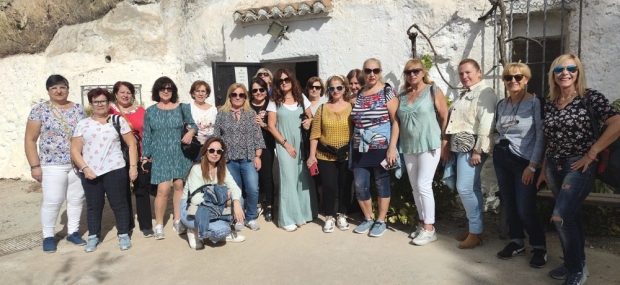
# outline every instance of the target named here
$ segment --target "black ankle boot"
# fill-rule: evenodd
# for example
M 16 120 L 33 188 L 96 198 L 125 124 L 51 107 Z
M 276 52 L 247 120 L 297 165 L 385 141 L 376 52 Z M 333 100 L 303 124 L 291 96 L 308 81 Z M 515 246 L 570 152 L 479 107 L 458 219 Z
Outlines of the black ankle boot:
M 272 208 L 266 208 L 264 212 L 265 221 L 267 222 L 271 222 L 273 219 L 272 212 Z

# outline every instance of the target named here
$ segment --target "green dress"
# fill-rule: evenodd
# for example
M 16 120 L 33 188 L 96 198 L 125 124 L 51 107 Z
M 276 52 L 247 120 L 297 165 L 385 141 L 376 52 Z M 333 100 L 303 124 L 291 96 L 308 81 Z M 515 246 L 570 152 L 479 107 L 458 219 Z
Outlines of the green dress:
M 144 119 L 143 136 L 143 156 L 152 157 L 153 160 L 151 172 L 151 184 L 157 184 L 177 178 L 184 179 L 192 164 L 192 161 L 184 156 L 181 147 L 183 121 L 197 131 L 197 128 L 192 117 L 189 104 L 180 104 L 176 108 L 169 110 L 163 110 L 154 105 L 147 108 Z
M 317 212 L 317 200 L 314 183 L 311 177 L 308 169 L 301 157 L 301 121 L 300 116 L 304 111 L 302 107 L 298 107 L 294 112 L 283 106 L 277 107 L 277 122 L 276 127 L 281 134 L 295 149 L 297 153 L 296 158 L 292 158 L 281 144 L 276 144 L 276 149 L 279 167 L 280 182 L 278 216 L 278 225 L 281 227 L 293 225 L 300 225 L 306 222 L 312 221 Z

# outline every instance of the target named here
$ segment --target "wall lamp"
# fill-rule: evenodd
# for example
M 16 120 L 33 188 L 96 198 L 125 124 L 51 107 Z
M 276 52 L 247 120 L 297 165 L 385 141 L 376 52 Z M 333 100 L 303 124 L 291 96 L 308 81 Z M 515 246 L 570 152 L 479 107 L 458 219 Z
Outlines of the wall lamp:
M 277 39 L 278 40 L 282 38 L 289 40 L 287 39 L 289 39 L 287 31 L 288 27 L 284 25 L 278 21 L 273 21 L 269 26 L 267 33 L 271 35 Z

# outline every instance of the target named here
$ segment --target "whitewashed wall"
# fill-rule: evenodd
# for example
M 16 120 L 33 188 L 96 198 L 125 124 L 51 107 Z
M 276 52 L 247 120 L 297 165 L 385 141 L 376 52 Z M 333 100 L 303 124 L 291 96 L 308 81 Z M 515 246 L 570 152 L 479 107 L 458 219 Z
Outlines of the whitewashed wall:
M 163 0 L 159 3 L 138 6 L 124 1 L 100 20 L 61 28 L 45 52 L 33 55 L 19 55 L 0 59 L 0 76 L 3 82 L 0 97 L 3 101 L 0 117 L 0 178 L 29 178 L 29 171 L 23 149 L 23 136 L 28 113 L 34 104 L 47 99 L 44 82 L 49 75 L 57 73 L 66 76 L 70 83 L 70 100 L 80 102 L 79 85 L 111 84 L 119 80 L 142 84 L 143 99 L 150 106 L 150 88 L 155 79 L 163 75 L 171 77 L 178 84 L 182 102 L 189 102 L 188 88 L 194 80 L 201 79 L 213 84 L 213 76 L 211 67 L 213 62 L 254 62 L 303 56 L 319 56 L 320 76 L 324 78 L 333 74 L 346 74 L 351 68 L 360 68 L 366 58 L 375 57 L 381 60 L 387 81 L 397 86 L 402 85 L 401 71 L 410 54 L 411 46 L 405 30 L 415 22 L 430 36 L 440 57 L 430 76 L 452 97 L 456 91 L 448 90 L 437 74 L 440 68 L 454 86 L 458 83 L 457 64 L 463 58 L 470 57 L 480 61 L 486 78 L 490 80 L 493 64 L 493 27 L 490 21 L 483 23 L 476 20 L 491 7 L 487 0 L 449 0 L 444 1 L 424 0 L 332 0 L 334 7 L 328 17 L 283 21 L 289 26 L 290 40 L 275 41 L 266 33 L 269 21 L 246 25 L 233 23 L 232 14 L 237 9 L 272 5 L 287 1 L 249 0 L 230 1 L 226 0 L 203 1 L 197 0 L 190 4 L 182 4 L 187 1 Z M 582 57 L 585 61 L 589 85 L 600 90 L 613 99 L 620 98 L 619 66 L 620 46 L 614 42 L 620 17 L 620 6 L 615 0 L 587 1 L 584 7 Z M 428 55 L 431 51 L 421 35 L 418 39 L 418 53 Z M 572 43 L 576 37 L 574 22 L 570 30 Z M 104 61 L 106 56 L 111 56 L 111 62 Z

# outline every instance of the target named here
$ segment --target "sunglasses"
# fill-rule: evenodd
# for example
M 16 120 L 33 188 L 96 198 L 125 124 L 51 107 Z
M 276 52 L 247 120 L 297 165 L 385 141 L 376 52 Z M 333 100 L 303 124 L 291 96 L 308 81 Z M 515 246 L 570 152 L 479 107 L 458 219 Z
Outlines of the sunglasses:
M 520 82 L 524 77 L 524 75 L 522 74 L 516 74 L 514 75 L 504 75 L 503 77 L 504 81 L 509 82 L 511 82 L 513 78 L 514 78 L 516 82 Z
M 169 92 L 173 92 L 173 88 L 171 87 L 166 87 L 159 90 L 161 92 L 167 92 L 165 91 Z
M 266 91 L 265 90 L 264 88 L 259 88 L 257 89 L 252 89 L 252 92 L 253 94 L 258 92 L 262 93 Z
M 288 77 L 285 78 L 279 80 L 279 82 L 280 86 L 282 84 L 287 84 L 291 83 L 291 79 Z
M 579 68 L 575 65 L 569 65 L 565 67 L 560 65 L 553 68 L 553 73 L 557 75 L 561 74 L 564 70 L 566 70 L 571 73 L 575 73 L 578 69 Z
M 336 90 L 341 91 L 345 88 L 342 86 L 338 86 L 336 87 L 330 87 L 328 88 L 329 92 L 334 92 Z
M 230 96 L 232 98 L 240 98 L 244 99 L 246 98 L 246 94 L 244 93 L 231 93 Z
M 364 69 L 365 74 L 369 74 L 368 75 L 372 73 L 377 74 L 378 74 L 382 71 L 381 70 L 380 68 L 371 69 L 367 68 Z
M 218 155 L 222 155 L 224 152 L 224 150 L 222 149 L 208 148 L 208 153 L 212 154 L 217 152 Z
M 269 77 L 269 73 L 265 72 L 261 73 L 258 73 L 258 76 L 261 77 Z
M 405 70 L 404 73 L 406 76 L 411 76 L 409 75 L 413 74 L 417 76 L 423 69 L 419 68 L 415 68 L 417 69 Z
M 322 89 L 321 86 L 317 86 L 313 85 L 314 86 L 309 86 L 308 89 L 311 90 L 320 90 Z

